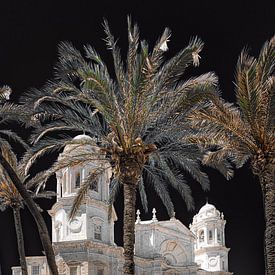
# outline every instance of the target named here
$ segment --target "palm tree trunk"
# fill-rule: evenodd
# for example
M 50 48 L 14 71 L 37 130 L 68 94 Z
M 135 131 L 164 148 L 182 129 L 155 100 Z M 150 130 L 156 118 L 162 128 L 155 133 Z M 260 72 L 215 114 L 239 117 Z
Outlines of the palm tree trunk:
M 20 214 L 20 207 L 18 206 L 16 206 L 12 208 L 14 217 L 15 227 L 17 239 L 18 250 L 20 261 L 21 269 L 22 271 L 22 275 L 28 275 L 27 270 L 27 266 L 25 254 L 24 245 L 24 241 L 22 227 L 21 219 Z
M 135 234 L 135 215 L 136 193 L 136 186 L 133 180 L 129 182 L 123 184 L 124 188 L 124 225 L 123 229 L 124 255 L 124 260 L 125 260 L 123 268 L 123 273 L 126 274 L 135 274 L 134 254 Z
M 262 189 L 264 203 L 265 219 L 266 226 L 265 231 L 264 245 L 265 251 L 265 262 L 266 270 L 265 275 L 275 275 L 275 192 L 274 171 L 274 167 L 271 166 L 270 169 L 265 169 L 259 176 L 259 178 Z
M 0 151 L 0 163 L 3 167 L 9 176 L 15 186 L 22 197 L 30 212 L 34 218 L 37 225 L 40 236 L 41 241 L 45 252 L 48 264 L 52 275 L 58 275 L 58 272 L 55 260 L 55 255 L 53 250 L 52 245 L 46 224 L 42 216 L 33 200 L 23 184 L 13 169 L 7 161 L 3 156 Z

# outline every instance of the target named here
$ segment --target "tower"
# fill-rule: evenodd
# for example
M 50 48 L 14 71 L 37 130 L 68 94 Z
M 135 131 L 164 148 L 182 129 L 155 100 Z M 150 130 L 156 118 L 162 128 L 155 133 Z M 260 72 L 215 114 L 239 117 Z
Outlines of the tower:
M 207 271 L 216 272 L 220 272 L 217 274 L 232 274 L 228 272 L 228 254 L 229 248 L 226 248 L 225 243 L 225 236 L 224 231 L 226 222 L 222 213 L 217 210 L 213 204 L 206 203 L 193 218 L 193 222 L 190 226 L 190 230 L 196 235 L 195 248 L 195 261 L 199 264 L 201 268 Z
M 101 274 L 101 269 L 104 274 L 108 274 L 107 258 L 111 259 L 105 249 L 116 255 L 113 250 L 117 250 L 114 241 L 114 223 L 117 218 L 114 208 L 110 208 L 108 201 L 109 195 L 109 186 L 111 174 L 111 167 L 104 155 L 97 146 L 93 145 L 94 141 L 91 137 L 84 135 L 79 135 L 74 138 L 71 144 L 67 145 L 58 159 L 60 163 L 65 162 L 65 156 L 73 161 L 76 156 L 80 156 L 87 160 L 80 166 L 76 160 L 75 166 L 65 166 L 56 173 L 57 181 L 57 201 L 49 212 L 52 218 L 52 239 L 57 255 L 61 257 L 68 267 L 70 274 Z M 70 220 L 69 215 L 75 198 L 80 188 L 94 171 L 99 169 L 102 171 L 98 179 L 93 181 L 74 218 Z

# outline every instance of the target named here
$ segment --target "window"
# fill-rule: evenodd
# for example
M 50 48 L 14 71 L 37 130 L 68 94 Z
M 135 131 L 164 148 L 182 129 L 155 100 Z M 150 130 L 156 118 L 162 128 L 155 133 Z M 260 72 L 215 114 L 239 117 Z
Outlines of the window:
M 72 266 L 71 268 L 70 266 L 70 275 L 77 275 L 77 267 L 76 266 Z
M 75 188 L 79 188 L 80 186 L 81 177 L 80 176 L 80 172 L 78 171 L 75 176 Z
M 12 269 L 12 275 L 21 275 L 22 274 L 21 269 L 22 268 L 15 268 L 17 269 Z M 1 274 L 1 273 L 0 272 L 0 274 Z
M 32 267 L 32 275 L 39 275 L 40 274 L 40 270 L 39 265 L 35 265 L 33 266 Z
M 213 235 L 212 230 L 209 230 L 209 240 L 213 240 Z
M 103 268 L 99 268 L 98 270 L 97 268 L 97 275 L 104 275 L 104 269 Z
M 225 270 L 225 263 L 226 262 L 222 261 L 222 270 Z
M 100 225 L 95 224 L 94 227 L 94 239 L 98 240 L 102 240 L 102 226 Z
M 204 231 L 202 231 L 204 230 L 200 231 L 199 236 L 199 242 L 204 242 Z
M 97 181 L 93 181 L 90 187 L 91 190 L 97 192 L 98 192 L 98 182 Z
M 220 241 L 221 241 L 221 234 L 219 230 L 217 233 L 217 240 Z

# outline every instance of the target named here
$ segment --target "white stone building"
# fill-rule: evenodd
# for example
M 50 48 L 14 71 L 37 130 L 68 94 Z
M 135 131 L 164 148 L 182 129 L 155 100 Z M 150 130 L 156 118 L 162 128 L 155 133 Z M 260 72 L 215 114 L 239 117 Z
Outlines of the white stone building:
M 112 274 L 117 275 L 122 274 L 123 258 L 123 248 L 118 246 L 114 242 L 114 224 L 117 218 L 114 208 L 110 211 L 108 204 L 109 186 L 111 173 L 108 169 L 98 182 L 93 184 L 74 219 L 69 221 L 68 216 L 76 193 L 91 169 L 99 165 L 105 168 L 108 164 L 107 160 L 92 161 L 83 167 L 78 166 L 65 168 L 57 173 L 57 201 L 49 212 L 52 218 L 52 239 L 59 271 L 61 275 L 107 275 Z M 228 253 L 229 249 L 225 247 L 225 237 L 224 233 L 225 221 L 222 214 L 212 205 L 207 203 L 193 219 L 190 230 L 175 218 L 158 222 L 154 208 L 152 219 L 147 221 L 141 221 L 139 211 L 137 212 L 135 254 L 136 274 L 141 275 L 149 274 L 156 275 L 160 274 L 205 275 L 228 275 L 233 273 L 228 272 Z M 37 257 L 27 257 L 28 273 L 32 275 L 50 275 L 45 256 Z M 98 147 L 83 144 L 82 146 L 74 145 L 67 146 L 59 157 L 61 160 L 65 153 L 72 156 L 88 151 L 96 156 L 100 155 Z M 12 267 L 13 275 L 21 275 L 20 267 Z M 81 134 L 74 139 L 81 139 L 84 143 L 89 137 Z

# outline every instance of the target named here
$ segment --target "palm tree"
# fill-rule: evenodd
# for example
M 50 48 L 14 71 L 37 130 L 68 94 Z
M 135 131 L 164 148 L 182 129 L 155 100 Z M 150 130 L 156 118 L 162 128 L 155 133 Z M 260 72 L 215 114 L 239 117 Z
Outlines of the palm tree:
M 14 185 L 30 211 L 34 218 L 38 227 L 39 232 L 43 247 L 48 261 L 49 267 L 53 275 L 58 275 L 58 273 L 55 261 L 55 257 L 46 225 L 44 220 L 37 206 L 23 183 L 24 179 L 19 174 L 16 168 L 16 158 L 10 145 L 10 140 L 22 146 L 26 151 L 29 147 L 14 131 L 6 130 L 7 126 L 7 123 L 11 120 L 19 121 L 25 123 L 30 118 L 28 109 L 22 106 L 16 105 L 8 102 L 10 96 L 11 90 L 8 86 L 5 86 L 0 89 L 0 127 L 0 162 L 3 175 L 10 179 L 13 185 Z
M 212 99 L 205 108 L 195 110 L 190 117 L 192 125 L 201 130 L 190 139 L 196 143 L 213 149 L 204 157 L 204 162 L 211 165 L 218 162 L 229 161 L 235 163 L 237 168 L 242 167 L 249 159 L 250 161 L 253 174 L 258 177 L 262 192 L 264 204 L 266 226 L 265 237 L 266 275 L 275 274 L 275 195 L 274 174 L 275 162 L 274 158 L 275 150 L 275 138 L 274 134 L 275 116 L 274 110 L 275 99 L 274 95 L 275 85 L 274 69 L 275 63 L 275 37 L 265 43 L 260 52 L 258 58 L 250 57 L 245 49 L 241 54 L 237 63 L 235 87 L 236 86 L 237 107 L 232 104 L 227 103 L 217 97 Z
M 23 275 L 27 275 L 27 265 L 25 255 L 24 245 L 24 241 L 22 229 L 22 225 L 21 221 L 20 210 L 23 206 L 22 200 L 19 194 L 13 184 L 8 184 L 4 181 L 0 182 L 0 208 L 3 212 L 7 207 L 11 207 L 13 211 L 15 226 L 16 234 L 17 238 L 18 250 L 20 261 L 21 268 L 22 272 Z
M 24 242 L 20 212 L 21 208 L 24 206 L 24 202 L 22 198 L 15 187 L 12 183 L 7 175 L 3 169 L 1 169 L 0 184 L 0 210 L 4 211 L 6 208 L 11 207 L 13 211 L 17 240 L 19 257 L 20 259 L 21 270 L 23 275 L 28 275 L 27 271 L 27 267 L 25 255 Z M 6 151 L 4 155 L 6 159 L 8 159 L 11 166 L 16 170 L 17 168 L 17 164 L 16 159 L 12 152 L 13 151 Z M 44 191 L 38 194 L 32 193 L 33 197 L 40 198 L 51 198 L 54 194 L 54 192 L 48 191 Z
M 184 81 L 181 78 L 186 68 L 192 64 L 199 65 L 199 54 L 203 47 L 202 41 L 198 38 L 193 38 L 186 47 L 169 60 L 164 63 L 164 53 L 167 49 L 167 43 L 171 32 L 166 28 L 150 53 L 147 41 L 140 41 L 138 27 L 128 19 L 128 39 L 129 45 L 126 64 L 122 60 L 117 44 L 109 29 L 108 24 L 104 21 L 107 47 L 112 53 L 114 64 L 115 78 L 111 77 L 104 62 L 96 51 L 89 45 L 84 47 L 85 57 L 69 43 L 61 43 L 59 47 L 59 60 L 56 71 L 56 79 L 50 82 L 41 90 L 34 89 L 27 95 L 28 105 L 32 101 L 37 119 L 41 119 L 43 126 L 32 136 L 33 148 L 24 158 L 26 174 L 36 159 L 41 157 L 46 153 L 58 150 L 68 143 L 80 144 L 84 142 L 101 148 L 102 155 L 98 156 L 99 159 L 108 158 L 113 169 L 113 177 L 111 183 L 110 203 L 112 203 L 120 187 L 123 187 L 124 199 L 124 227 L 123 231 L 124 251 L 124 274 L 134 274 L 134 240 L 136 191 L 139 191 L 144 208 L 147 209 L 147 201 L 144 184 L 151 184 L 166 207 L 170 217 L 175 212 L 169 193 L 169 186 L 177 190 L 184 199 L 188 209 L 193 209 L 193 201 L 190 188 L 183 178 L 182 169 L 188 172 L 207 190 L 209 182 L 207 175 L 200 170 L 199 160 L 203 154 L 193 145 L 183 142 L 183 137 L 190 131 L 183 119 L 193 104 L 215 93 L 216 77 L 212 72 Z M 64 158 L 55 164 L 48 171 L 40 173 L 27 184 L 32 185 L 38 182 L 38 188 L 45 184 L 48 177 L 61 168 L 89 162 L 96 157 L 90 153 L 82 153 L 72 158 Z M 87 178 L 80 189 L 71 213 L 72 218 L 85 195 L 90 185 L 107 168 L 100 164 Z M 75 141 L 63 135 L 67 131 L 84 132 L 95 140 Z

